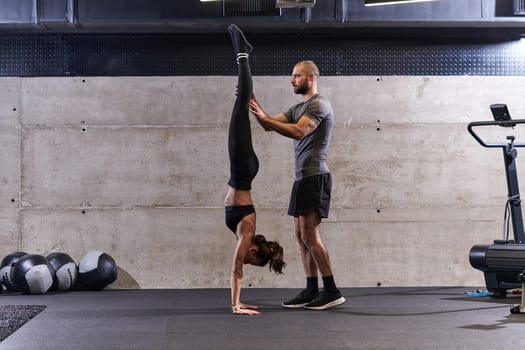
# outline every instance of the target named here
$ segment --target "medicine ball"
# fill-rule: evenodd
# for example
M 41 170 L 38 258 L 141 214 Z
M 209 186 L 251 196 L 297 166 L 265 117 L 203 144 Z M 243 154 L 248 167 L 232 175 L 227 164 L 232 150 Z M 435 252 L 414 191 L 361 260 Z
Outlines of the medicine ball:
M 15 287 L 12 280 L 12 269 L 14 265 L 22 256 L 27 255 L 27 253 L 21 251 L 17 251 L 12 253 L 5 256 L 2 261 L 0 265 L 0 275 L 1 281 L 0 279 L 1 284 L 5 286 L 8 291 L 16 291 Z
M 109 255 L 101 251 L 90 251 L 79 261 L 79 282 L 85 287 L 90 290 L 101 290 L 116 280 L 117 276 L 117 266 L 113 258 Z
M 28 294 L 44 294 L 52 287 L 55 281 L 55 277 L 51 266 L 43 255 L 29 254 L 20 258 L 13 267 L 12 274 L 13 283 L 18 290 Z
M 51 289 L 60 291 L 71 290 L 74 286 L 78 278 L 77 266 L 74 260 L 67 254 L 60 252 L 54 252 L 49 254 L 46 258 L 52 268 L 54 274 L 55 274 L 57 283 Z

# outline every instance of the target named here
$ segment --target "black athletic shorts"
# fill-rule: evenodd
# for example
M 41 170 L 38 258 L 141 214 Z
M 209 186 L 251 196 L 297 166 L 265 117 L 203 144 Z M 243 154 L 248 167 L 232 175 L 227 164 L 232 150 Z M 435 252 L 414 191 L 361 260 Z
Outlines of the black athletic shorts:
M 255 213 L 254 205 L 246 205 L 242 206 L 225 206 L 225 218 L 227 227 L 236 235 L 237 226 L 242 219 L 246 216 L 250 214 Z
M 288 215 L 296 217 L 302 214 L 307 213 L 312 210 L 317 210 L 321 217 L 324 218 L 328 217 L 330 202 L 332 181 L 330 172 L 322 174 L 310 176 L 294 182 L 289 204 Z

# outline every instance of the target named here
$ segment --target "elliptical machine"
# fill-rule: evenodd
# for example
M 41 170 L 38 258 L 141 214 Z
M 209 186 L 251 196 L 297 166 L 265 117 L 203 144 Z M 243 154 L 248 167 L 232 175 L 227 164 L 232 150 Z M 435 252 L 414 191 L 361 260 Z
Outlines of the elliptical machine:
M 525 147 L 525 143 L 517 143 L 514 135 L 506 135 L 507 142 L 497 143 L 486 143 L 473 129 L 479 127 L 495 126 L 514 129 L 517 124 L 525 124 L 525 119 L 512 120 L 505 104 L 495 104 L 490 106 L 495 121 L 488 121 L 472 122 L 468 124 L 468 131 L 483 147 L 492 148 L 502 148 L 504 158 L 508 191 L 508 196 L 505 208 L 503 238 L 494 240 L 493 244 L 485 245 L 474 245 L 471 249 L 469 255 L 470 264 L 475 268 L 483 272 L 487 289 L 493 298 L 505 298 L 508 289 L 522 288 L 525 272 L 525 237 L 516 165 L 517 147 Z M 509 220 L 512 224 L 513 239 L 509 239 Z M 524 308 L 519 307 L 510 310 L 514 313 L 522 313 L 518 311 Z

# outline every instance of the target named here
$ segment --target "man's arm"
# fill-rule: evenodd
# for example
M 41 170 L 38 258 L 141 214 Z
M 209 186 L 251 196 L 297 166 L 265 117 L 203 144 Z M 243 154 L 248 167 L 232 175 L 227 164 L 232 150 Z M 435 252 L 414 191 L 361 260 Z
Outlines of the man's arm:
M 298 140 L 302 139 L 310 134 L 315 130 L 317 126 L 313 120 L 307 116 L 303 116 L 295 123 L 291 123 L 287 120 L 286 116 L 282 113 L 272 117 L 267 114 L 261 107 L 255 97 L 251 97 L 249 104 L 250 111 L 254 114 L 261 125 L 266 131 L 274 131 L 284 136 Z

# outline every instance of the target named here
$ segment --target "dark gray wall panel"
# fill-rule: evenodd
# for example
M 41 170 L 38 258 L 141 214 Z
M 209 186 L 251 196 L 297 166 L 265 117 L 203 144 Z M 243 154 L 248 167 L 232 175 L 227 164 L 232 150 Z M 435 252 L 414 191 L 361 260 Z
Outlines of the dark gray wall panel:
M 468 38 L 451 40 L 416 38 L 381 40 L 328 35 L 258 35 L 248 36 L 255 48 L 251 56 L 252 71 L 256 75 L 288 75 L 295 62 L 304 59 L 311 59 L 317 62 L 323 75 L 525 75 L 525 44 L 521 40 L 492 42 L 477 41 Z M 0 76 L 107 76 L 236 75 L 236 69 L 229 37 L 226 32 L 220 35 L 124 34 L 19 34 L 0 35 Z

